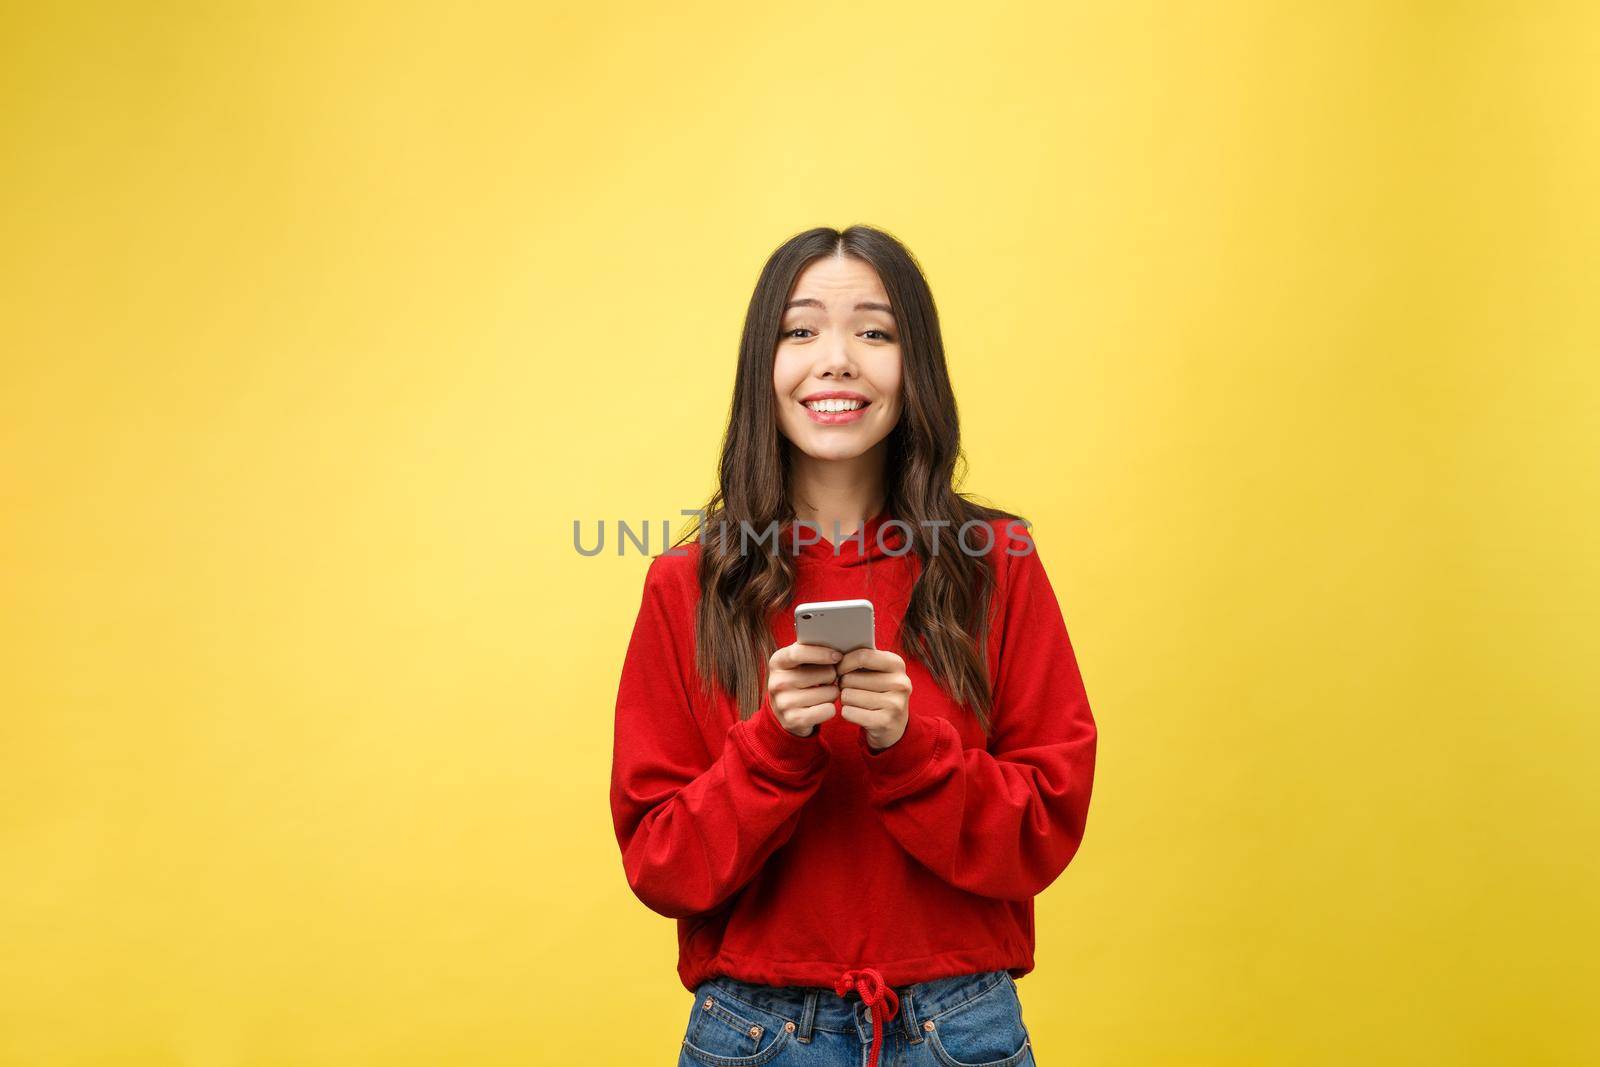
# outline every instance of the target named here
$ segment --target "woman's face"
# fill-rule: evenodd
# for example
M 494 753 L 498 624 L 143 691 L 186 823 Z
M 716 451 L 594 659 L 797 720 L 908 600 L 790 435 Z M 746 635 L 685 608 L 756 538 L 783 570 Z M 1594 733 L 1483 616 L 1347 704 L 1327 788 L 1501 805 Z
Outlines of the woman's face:
M 774 381 L 781 433 L 801 452 L 818 460 L 848 460 L 862 455 L 882 441 L 895 426 L 901 411 L 901 352 L 898 326 L 889 308 L 891 303 L 873 266 L 854 257 L 829 256 L 814 261 L 800 272 L 783 315 L 774 364 Z

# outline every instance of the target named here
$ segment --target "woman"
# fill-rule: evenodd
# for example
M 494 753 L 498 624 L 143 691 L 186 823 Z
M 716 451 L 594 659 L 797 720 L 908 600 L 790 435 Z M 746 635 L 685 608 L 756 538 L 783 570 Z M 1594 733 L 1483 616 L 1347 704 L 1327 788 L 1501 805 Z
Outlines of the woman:
M 748 309 L 717 491 L 694 529 L 650 564 L 618 691 L 610 802 L 625 872 L 635 894 L 656 912 L 678 919 L 680 981 L 694 994 L 679 1065 L 830 1064 L 870 1064 L 1017 1065 L 1034 1063 L 1014 980 L 1033 969 L 1033 897 L 1062 873 L 1083 840 L 1098 736 L 1062 615 L 1023 521 L 955 493 L 959 425 L 933 300 L 915 260 L 893 237 L 872 228 L 812 229 L 785 242 L 767 261 Z M 795 604 L 857 597 L 874 602 L 877 648 L 840 653 L 795 642 Z

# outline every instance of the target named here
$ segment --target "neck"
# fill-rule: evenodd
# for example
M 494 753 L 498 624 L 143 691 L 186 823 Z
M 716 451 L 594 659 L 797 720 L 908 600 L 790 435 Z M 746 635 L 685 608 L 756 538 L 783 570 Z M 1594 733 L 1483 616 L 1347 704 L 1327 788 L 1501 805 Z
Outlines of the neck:
M 847 537 L 859 529 L 884 506 L 886 499 L 886 446 L 881 442 L 865 454 L 846 460 L 820 460 L 794 450 L 792 454 L 790 490 L 792 505 L 797 518 L 816 523 L 824 538 L 833 541 L 836 521 L 840 537 Z

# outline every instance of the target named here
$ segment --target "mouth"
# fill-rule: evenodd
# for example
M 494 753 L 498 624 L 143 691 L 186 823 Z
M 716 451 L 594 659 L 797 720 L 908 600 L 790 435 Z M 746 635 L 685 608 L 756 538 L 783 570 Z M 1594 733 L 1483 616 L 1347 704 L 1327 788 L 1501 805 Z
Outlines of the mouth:
M 837 425 L 857 421 L 863 417 L 871 402 L 856 392 L 828 391 L 810 394 L 800 401 L 812 421 L 822 425 Z

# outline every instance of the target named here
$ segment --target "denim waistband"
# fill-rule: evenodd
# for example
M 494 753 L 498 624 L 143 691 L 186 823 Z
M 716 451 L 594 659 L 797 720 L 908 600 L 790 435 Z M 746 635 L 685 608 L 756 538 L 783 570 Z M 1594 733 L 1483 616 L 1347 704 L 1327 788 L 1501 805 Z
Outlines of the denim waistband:
M 769 1012 L 794 1020 L 803 1032 L 813 1029 L 852 1033 L 870 1033 L 871 1014 L 856 996 L 839 997 L 832 988 L 800 986 L 774 986 L 751 983 L 720 974 L 706 980 L 701 987 Z M 923 1021 L 935 1017 L 988 991 L 997 984 L 1010 979 L 1006 970 L 992 970 L 936 979 L 893 987 L 899 996 L 900 1016 L 888 1028 L 903 1024 L 909 1033 Z

